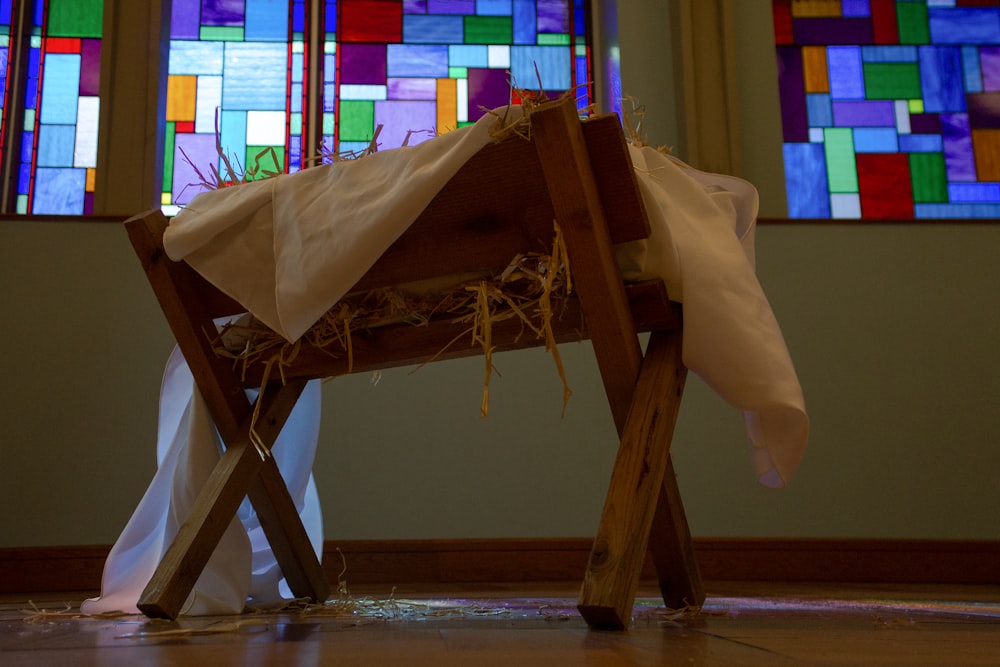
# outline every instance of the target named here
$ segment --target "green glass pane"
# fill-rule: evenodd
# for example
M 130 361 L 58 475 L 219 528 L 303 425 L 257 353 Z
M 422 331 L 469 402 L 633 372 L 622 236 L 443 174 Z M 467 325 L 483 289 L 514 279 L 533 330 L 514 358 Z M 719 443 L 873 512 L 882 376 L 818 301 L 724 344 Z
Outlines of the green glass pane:
M 362 141 L 366 142 L 371 140 L 374 130 L 374 101 L 354 101 L 346 100 L 340 102 L 340 114 L 339 123 L 340 131 L 338 139 L 345 142 Z
M 468 78 L 468 69 L 465 67 L 449 67 L 449 72 L 448 77 L 454 79 L 463 79 Z
M 540 33 L 537 38 L 537 42 L 539 45 L 568 46 L 571 44 L 570 37 L 568 34 L 556 34 Z
M 265 178 L 280 173 L 284 172 L 284 160 L 285 148 L 281 146 L 247 146 L 245 163 L 248 167 L 246 175 L 251 177 L 251 173 L 257 179 Z
M 854 151 L 853 132 L 850 128 L 829 128 L 824 130 L 824 145 L 828 176 L 831 193 L 855 193 L 859 191 Z
M 103 0 L 49 0 L 48 7 L 48 20 L 47 29 L 49 37 L 78 37 L 101 38 L 103 23 Z
M 863 68 L 866 94 L 868 99 L 919 99 L 922 95 L 920 73 L 918 63 L 866 63 Z
M 199 39 L 207 41 L 237 41 L 242 42 L 244 39 L 244 28 L 240 27 L 225 27 L 201 26 L 199 33 Z
M 930 39 L 927 6 L 922 2 L 897 2 L 896 6 L 899 40 L 899 44 L 930 44 Z
M 511 17 L 497 16 L 466 16 L 464 24 L 464 35 L 466 44 L 511 44 L 513 40 L 513 23 Z
M 914 153 L 909 156 L 913 195 L 914 201 L 922 203 L 937 202 L 948 202 L 948 196 L 944 156 L 940 153 Z
M 164 156 L 165 160 L 162 185 L 163 192 L 168 193 L 172 191 L 172 177 L 174 169 L 175 135 L 175 122 L 167 122 L 165 130 Z

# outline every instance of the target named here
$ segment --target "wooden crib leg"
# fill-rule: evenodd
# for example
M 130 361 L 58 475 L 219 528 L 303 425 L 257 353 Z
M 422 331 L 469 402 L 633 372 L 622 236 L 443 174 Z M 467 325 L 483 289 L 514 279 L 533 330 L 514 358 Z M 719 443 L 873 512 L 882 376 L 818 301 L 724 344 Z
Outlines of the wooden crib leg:
M 630 623 L 633 604 L 665 473 L 669 462 L 669 447 L 677 417 L 686 371 L 680 359 L 680 331 L 654 332 L 649 341 L 622 436 L 599 528 L 578 602 L 578 608 L 588 624 L 595 628 L 625 629 Z
M 244 497 L 252 492 L 262 526 L 276 553 L 279 563 L 295 594 L 324 601 L 329 590 L 288 491 L 272 458 L 264 461 L 250 442 L 250 418 L 248 414 L 240 430 L 244 435 L 238 439 L 229 436 L 226 450 L 199 494 L 190 513 L 167 550 L 138 603 L 139 610 L 151 618 L 176 618 L 222 536 L 234 517 Z M 303 381 L 264 392 L 260 415 L 254 429 L 268 447 L 274 442 L 304 387 Z

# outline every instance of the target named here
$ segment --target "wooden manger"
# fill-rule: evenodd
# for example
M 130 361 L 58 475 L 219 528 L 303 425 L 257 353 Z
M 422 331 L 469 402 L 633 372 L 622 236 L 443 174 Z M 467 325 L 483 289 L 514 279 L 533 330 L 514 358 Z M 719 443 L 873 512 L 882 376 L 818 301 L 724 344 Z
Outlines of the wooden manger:
M 681 358 L 681 306 L 670 300 L 661 281 L 625 285 L 615 260 L 613 245 L 649 237 L 649 226 L 618 117 L 609 114 L 581 122 L 571 99 L 539 106 L 530 115 L 530 139 L 519 135 L 487 146 L 470 159 L 352 290 L 361 292 L 443 276 L 504 270 L 517 254 L 552 252 L 554 221 L 563 233 L 574 294 L 560 302 L 548 324 L 552 342 L 590 338 L 620 441 L 602 516 L 579 598 L 579 610 L 591 627 L 623 629 L 629 625 L 643 561 L 650 550 L 665 604 L 674 609 L 703 604 L 704 593 L 669 453 L 686 375 Z M 208 283 L 184 262 L 174 262 L 164 254 L 162 238 L 168 221 L 156 210 L 126 221 L 129 237 L 227 448 L 139 601 L 139 608 L 150 617 L 175 618 L 244 497 L 249 496 L 293 595 L 321 603 L 331 591 L 273 457 L 259 454 L 271 446 L 308 380 L 484 353 L 481 347 L 449 344 L 468 327 L 444 313 L 418 326 L 402 323 L 365 330 L 352 337 L 350 356 L 300 344 L 293 361 L 268 374 L 266 358 L 238 365 L 216 353 L 213 319 L 241 314 L 247 310 Z M 546 338 L 528 335 L 517 317 L 493 322 L 490 333 L 492 349 L 504 350 L 546 345 Z M 256 406 L 248 402 L 245 390 L 267 381 Z M 637 333 L 651 332 L 644 356 Z

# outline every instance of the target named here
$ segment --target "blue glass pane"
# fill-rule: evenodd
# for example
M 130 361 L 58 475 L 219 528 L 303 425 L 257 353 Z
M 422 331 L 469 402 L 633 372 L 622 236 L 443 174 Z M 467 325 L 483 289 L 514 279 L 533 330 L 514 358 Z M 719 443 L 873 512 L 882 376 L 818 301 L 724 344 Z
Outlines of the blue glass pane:
M 444 45 L 425 45 L 391 44 L 387 46 L 387 77 L 431 77 L 446 78 L 449 73 L 449 47 Z
M 48 124 L 75 124 L 76 120 L 81 60 L 79 55 L 71 54 L 51 54 L 46 58 L 40 115 L 40 122 Z
M 41 167 L 73 167 L 73 159 L 76 127 L 72 125 L 49 125 L 41 124 L 38 131 L 38 143 L 37 164 Z
M 541 46 L 513 46 L 511 50 L 511 75 L 518 86 L 531 89 L 537 88 L 540 75 L 542 87 L 546 90 L 565 90 L 572 87 L 571 53 L 567 48 Z
M 893 153 L 898 152 L 897 132 L 893 129 L 885 128 L 859 128 L 854 130 L 854 140 L 855 152 L 860 153 Z
M 826 163 L 823 145 L 819 144 L 784 144 L 784 156 L 786 168 L 786 183 L 789 200 L 789 216 L 799 218 L 826 218 L 830 216 L 829 196 L 827 184 Z
M 462 16 L 424 15 L 403 15 L 403 39 L 406 43 L 415 44 L 423 43 L 428 44 L 461 44 L 464 40 L 464 24 Z
M 960 48 L 932 47 L 920 47 L 919 54 L 921 86 L 923 90 L 924 110 L 928 112 L 960 112 L 966 110 L 963 86 L 963 68 Z
M 288 38 L 288 18 L 289 14 L 288 3 L 275 0 L 246 0 L 245 41 L 277 41 L 286 42 Z
M 172 40 L 170 44 L 169 63 L 169 74 L 188 75 L 221 75 L 223 71 L 223 61 L 224 49 L 223 42 L 179 40 Z
M 983 8 L 967 7 L 962 8 L 936 9 L 932 8 L 928 10 L 929 27 L 932 41 L 937 44 L 1000 44 L 1000 8 Z
M 248 110 L 252 109 L 269 110 L 285 110 L 285 104 L 287 61 L 287 47 L 283 44 L 261 43 L 226 43 L 224 60 L 225 74 L 223 86 L 223 106 L 228 109 Z
M 84 211 L 86 173 L 84 169 L 62 168 L 40 168 L 36 169 L 32 213 L 48 215 L 82 215 Z
M 536 9 L 534 0 L 513 0 L 513 36 L 515 44 L 535 44 L 537 39 L 536 36 Z
M 836 99 L 864 99 L 864 79 L 860 47 L 828 47 L 827 52 L 829 74 L 830 94 Z

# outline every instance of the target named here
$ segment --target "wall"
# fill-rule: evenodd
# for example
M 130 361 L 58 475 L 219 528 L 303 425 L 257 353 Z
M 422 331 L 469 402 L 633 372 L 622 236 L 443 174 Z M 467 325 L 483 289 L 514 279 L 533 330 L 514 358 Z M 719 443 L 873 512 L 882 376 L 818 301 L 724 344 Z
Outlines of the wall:
M 691 378 L 674 445 L 677 472 L 695 536 L 877 537 L 999 539 L 1000 514 L 993 490 L 1000 465 L 1000 351 L 1000 322 L 995 293 L 1000 274 L 993 249 L 1000 247 L 1000 225 L 802 225 L 763 225 L 758 232 L 758 273 L 785 333 L 805 391 L 813 425 L 810 449 L 790 488 L 773 492 L 756 485 L 744 453 L 740 416 Z M 328 539 L 582 536 L 594 533 L 614 452 L 614 431 L 586 343 L 563 349 L 574 396 L 561 418 L 561 389 L 551 363 L 541 350 L 498 356 L 489 419 L 478 417 L 482 363 L 473 359 L 384 373 L 377 385 L 368 377 L 340 378 L 325 384 L 321 449 L 316 464 Z M 0 547 L 111 543 L 126 521 L 153 473 L 158 383 L 172 341 L 119 224 L 0 221 L 0 283 L 2 294 L 0 417 L 5 428 L 0 448 Z M 754 56 L 740 59 L 745 135 L 744 166 L 763 194 L 765 215 L 777 215 L 773 100 L 757 99 L 772 85 L 768 68 L 766 0 L 734 3 Z M 657 67 L 642 67 L 628 47 L 641 12 L 621 12 L 622 66 L 657 83 Z M 666 140 L 678 128 L 656 128 Z

